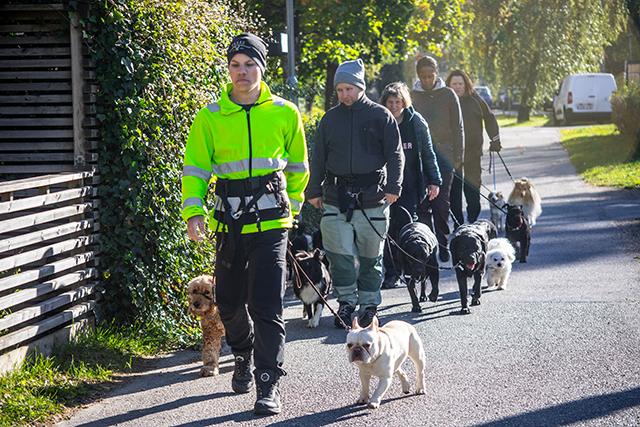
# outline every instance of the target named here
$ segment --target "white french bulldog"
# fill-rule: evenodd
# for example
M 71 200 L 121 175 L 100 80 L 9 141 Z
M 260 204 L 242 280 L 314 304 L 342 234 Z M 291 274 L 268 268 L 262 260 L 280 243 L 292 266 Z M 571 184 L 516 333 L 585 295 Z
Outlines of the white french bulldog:
M 426 358 L 422 342 L 414 326 L 406 322 L 397 320 L 391 321 L 379 328 L 379 319 L 375 316 L 368 328 L 361 328 L 356 317 L 353 321 L 352 329 L 348 334 L 346 339 L 349 362 L 354 362 L 358 366 L 362 389 L 356 404 L 363 404 L 367 403 L 369 408 L 374 409 L 379 408 L 382 397 L 389 387 L 394 373 L 398 375 L 402 384 L 402 391 L 407 395 L 410 391 L 409 381 L 401 366 L 408 356 L 413 362 L 416 368 L 417 378 L 416 394 L 425 394 L 424 385 L 424 373 Z M 369 400 L 369 389 L 371 376 L 379 377 L 379 385 Z

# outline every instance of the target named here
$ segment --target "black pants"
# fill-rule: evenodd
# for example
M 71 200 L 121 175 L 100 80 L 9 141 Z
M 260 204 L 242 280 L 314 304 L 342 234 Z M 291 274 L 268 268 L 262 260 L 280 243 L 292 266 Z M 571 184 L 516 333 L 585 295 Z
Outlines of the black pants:
M 463 182 L 462 178 L 464 177 L 466 172 L 462 165 L 456 169 L 452 184 L 450 194 L 450 206 L 454 221 L 454 224 L 456 227 L 464 223 L 463 206 L 462 193 L 463 195 Z
M 274 369 L 282 365 L 284 359 L 285 325 L 283 318 L 283 299 L 285 290 L 287 229 L 275 229 L 262 232 L 241 235 L 231 265 L 223 266 L 223 254 L 230 246 L 225 243 L 216 257 L 216 296 L 221 318 L 226 330 L 226 341 L 235 353 L 254 348 L 254 364 L 257 369 Z M 218 233 L 217 238 L 223 238 L 222 233 Z
M 428 226 L 434 233 L 438 241 L 439 245 L 447 247 L 450 233 L 449 221 L 450 199 L 449 199 L 454 175 L 453 171 L 449 172 L 441 172 L 443 181 L 438 196 L 430 202 L 427 197 L 417 208 L 418 220 Z
M 470 224 L 477 220 L 481 210 L 480 191 L 480 187 L 482 183 L 481 176 L 482 172 L 481 163 L 481 158 L 470 160 L 465 160 L 464 169 L 464 177 L 465 181 L 464 190 L 464 194 L 467 204 L 467 220 Z

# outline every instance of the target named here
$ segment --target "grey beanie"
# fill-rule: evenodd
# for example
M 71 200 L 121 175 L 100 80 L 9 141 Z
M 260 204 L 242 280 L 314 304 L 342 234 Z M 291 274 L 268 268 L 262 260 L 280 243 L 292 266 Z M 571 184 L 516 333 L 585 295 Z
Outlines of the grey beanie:
M 334 77 L 334 90 L 338 83 L 347 83 L 355 86 L 365 91 L 366 87 L 364 78 L 365 74 L 363 62 L 360 58 L 355 60 L 342 62 L 338 67 Z

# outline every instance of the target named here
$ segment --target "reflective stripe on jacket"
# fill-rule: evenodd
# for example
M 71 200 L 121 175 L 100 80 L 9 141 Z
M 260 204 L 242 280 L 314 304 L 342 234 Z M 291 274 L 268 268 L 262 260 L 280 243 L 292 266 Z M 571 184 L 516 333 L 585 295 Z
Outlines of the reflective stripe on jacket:
M 309 179 L 308 157 L 302 121 L 297 108 L 290 102 L 272 95 L 267 85 L 262 81 L 260 97 L 248 112 L 228 98 L 233 86 L 230 82 L 223 88 L 220 100 L 199 111 L 191 127 L 185 151 L 182 185 L 182 216 L 186 220 L 193 216 L 205 214 L 204 203 L 209 181 L 217 178 L 238 179 L 267 175 L 277 170 L 283 170 L 287 183 L 286 192 L 290 202 L 292 214 L 285 218 L 261 222 L 261 230 L 292 227 L 292 217 L 300 212 L 304 198 L 303 192 Z M 275 198 L 263 196 L 257 204 L 259 209 L 275 208 Z M 258 232 L 256 224 L 244 224 L 243 233 Z M 219 226 L 211 209 L 209 227 L 214 230 Z M 221 203 L 216 195 L 214 209 L 220 209 Z

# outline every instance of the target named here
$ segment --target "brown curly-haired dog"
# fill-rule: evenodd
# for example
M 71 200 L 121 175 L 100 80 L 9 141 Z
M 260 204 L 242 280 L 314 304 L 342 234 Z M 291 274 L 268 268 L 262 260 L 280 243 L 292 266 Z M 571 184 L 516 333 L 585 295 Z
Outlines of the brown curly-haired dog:
M 202 354 L 203 366 L 199 372 L 200 376 L 211 376 L 218 375 L 219 371 L 219 354 L 221 346 L 221 339 L 225 332 L 215 300 L 215 280 L 212 276 L 206 275 L 202 275 L 197 277 L 190 281 L 187 289 L 189 306 L 189 311 L 194 315 L 200 317 L 202 333 Z

